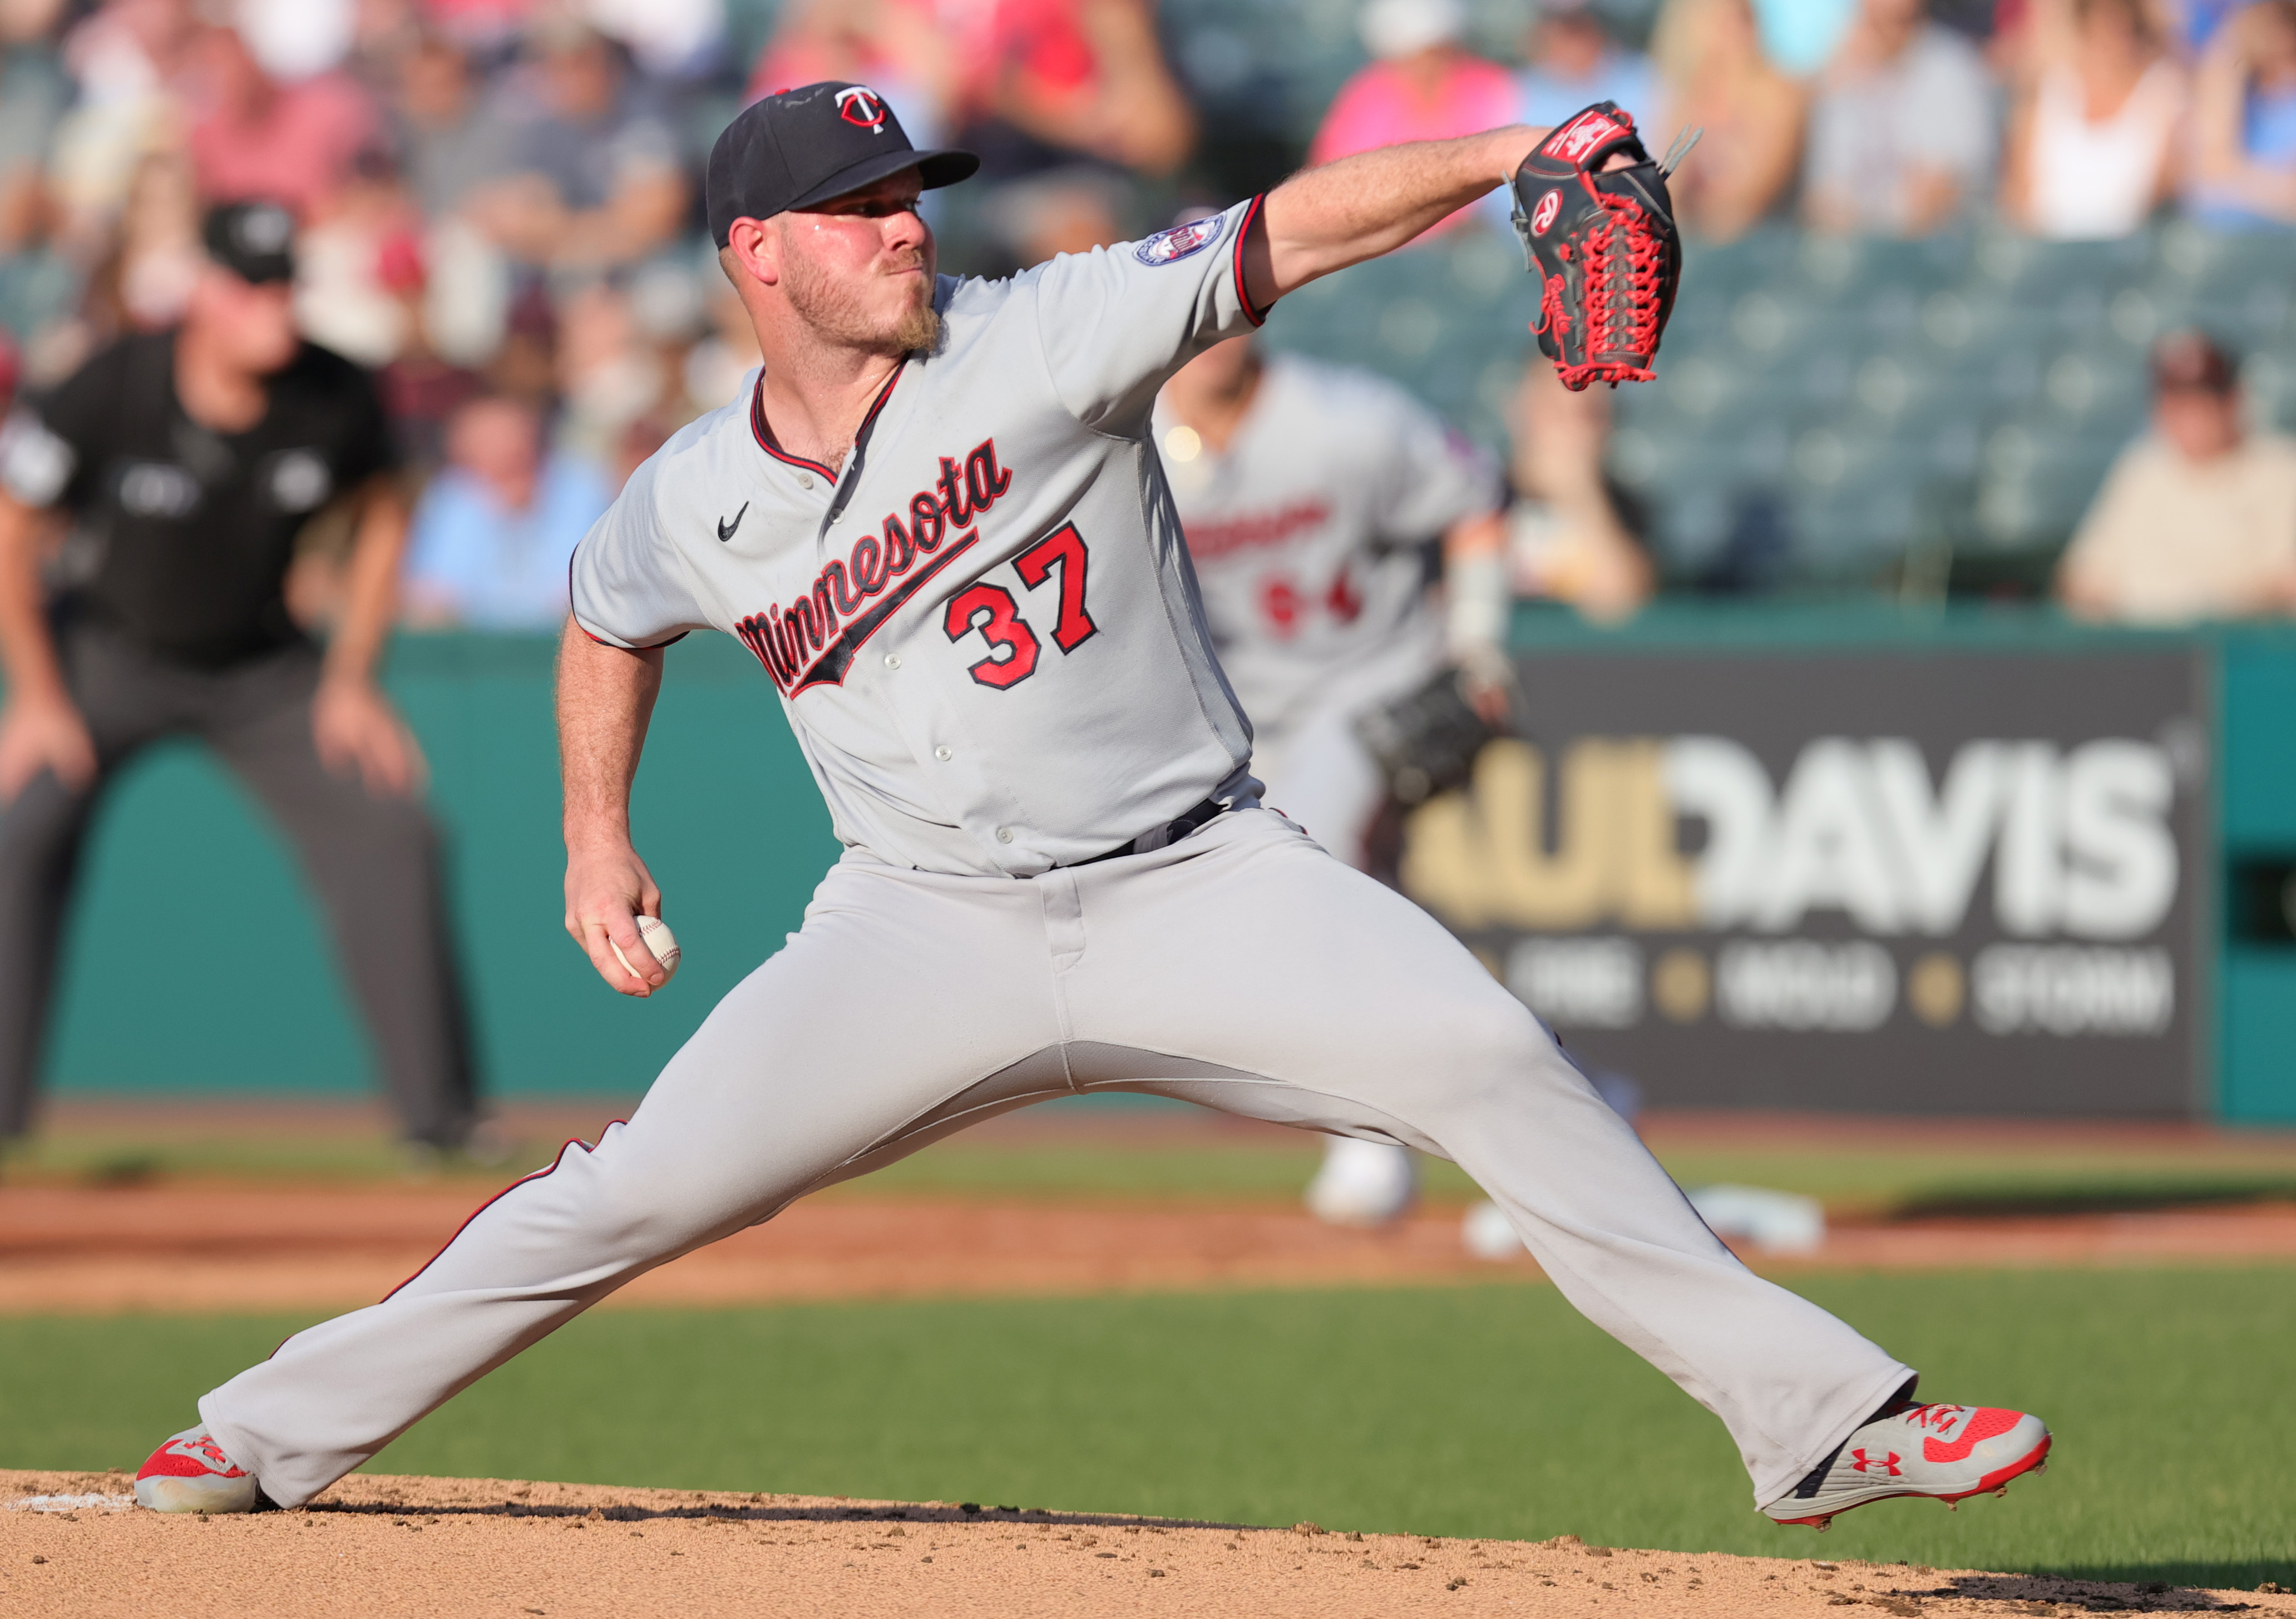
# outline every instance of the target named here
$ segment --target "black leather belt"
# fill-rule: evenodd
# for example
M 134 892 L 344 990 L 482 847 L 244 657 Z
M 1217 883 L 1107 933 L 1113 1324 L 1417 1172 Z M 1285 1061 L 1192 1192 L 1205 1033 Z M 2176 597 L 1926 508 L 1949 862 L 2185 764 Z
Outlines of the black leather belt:
M 1125 844 L 1082 861 L 1069 863 L 1075 867 L 1164 848 L 1188 837 L 1229 809 L 1230 805 L 1207 798 L 1179 816 Z

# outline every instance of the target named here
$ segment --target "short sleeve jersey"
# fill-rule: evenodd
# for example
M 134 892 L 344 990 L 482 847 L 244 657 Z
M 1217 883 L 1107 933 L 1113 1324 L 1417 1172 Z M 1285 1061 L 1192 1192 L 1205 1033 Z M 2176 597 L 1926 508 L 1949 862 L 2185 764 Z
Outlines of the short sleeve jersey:
M 102 351 L 12 426 L 0 444 L 0 480 L 20 503 L 64 508 L 76 521 L 64 558 L 68 591 L 79 607 L 167 659 L 201 667 L 222 667 L 294 642 L 300 637 L 283 601 L 284 581 L 300 527 L 332 497 L 395 465 L 396 453 L 382 405 L 368 375 L 343 357 L 307 343 L 288 366 L 266 379 L 266 412 L 245 432 L 220 433 L 193 421 L 182 408 L 174 386 L 174 334 L 164 332 L 130 337 Z
M 734 404 L 686 426 L 644 463 L 578 549 L 570 575 L 577 624 L 609 645 L 650 647 L 704 627 L 738 635 L 772 679 L 844 841 L 899 865 L 957 873 L 1031 875 L 1104 854 L 1210 797 L 1249 795 L 1249 730 L 1215 658 L 1149 424 L 1157 388 L 1202 347 L 1258 323 L 1242 289 L 1241 245 L 1258 200 L 1141 241 L 1059 258 L 1004 282 L 941 278 L 934 295 L 944 329 L 937 348 L 906 358 L 873 405 L 840 472 L 775 449 L 762 424 L 760 378 Z
M 1500 502 L 1499 473 L 1489 459 L 1401 388 L 1373 374 L 1278 354 L 1268 358 L 1249 411 L 1222 454 L 1203 446 L 1189 459 L 1170 461 L 1175 496 L 1222 665 L 1256 727 L 1271 734 L 1327 704 L 1374 699 L 1427 677 L 1442 657 L 1442 625 L 1428 597 L 1425 546 L 1459 520 L 1493 511 Z M 1170 445 L 1170 423 L 1159 417 L 1160 442 Z

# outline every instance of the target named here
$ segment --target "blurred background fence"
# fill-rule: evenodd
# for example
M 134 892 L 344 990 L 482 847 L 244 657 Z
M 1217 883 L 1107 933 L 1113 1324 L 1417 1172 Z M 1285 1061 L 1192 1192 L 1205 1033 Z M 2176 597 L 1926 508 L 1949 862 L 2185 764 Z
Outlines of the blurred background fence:
M 643 1087 L 722 993 L 780 944 L 836 851 L 821 804 L 764 680 L 730 640 L 696 637 L 675 650 L 636 800 L 636 831 L 686 952 L 678 980 L 650 1002 L 610 995 L 560 930 L 556 776 L 549 715 L 548 642 L 447 634 L 403 642 L 390 682 L 431 755 L 435 797 L 452 839 L 456 906 L 484 1067 L 501 1094 L 630 1093 Z M 2296 1121 L 2296 629 L 2152 633 L 2075 629 L 2023 610 L 1959 609 L 1936 614 L 1749 604 L 1653 609 L 1624 632 L 1593 632 L 1566 615 L 1526 609 L 1517 619 L 1516 649 L 1552 675 L 1556 658 L 1585 660 L 1595 682 L 1677 687 L 1685 658 L 1850 658 L 1910 689 L 1991 678 L 2005 656 L 2198 654 L 2206 723 L 2192 790 L 2199 821 L 2190 868 L 2178 872 L 2177 1019 L 2156 1059 L 2173 1092 L 2136 1110 L 2250 1123 Z M 234 784 L 188 749 L 146 761 L 103 813 L 70 949 L 52 1069 L 61 1095 L 127 1092 L 348 1093 L 368 1084 L 369 1058 L 332 970 L 332 950 L 283 854 Z M 1890 1111 L 2057 1111 L 2080 1101 L 2078 1041 L 2071 1093 L 2038 1076 L 2065 1059 L 2033 1030 L 1986 1037 L 2008 1049 L 2009 1078 L 1974 1100 L 1952 1073 L 1889 1081 L 1892 1050 L 1929 1037 L 1892 985 L 1887 1017 L 1870 1032 L 1804 1031 L 1761 1050 L 1734 1045 L 1710 1019 L 1688 1029 L 1683 1059 L 1636 1075 L 1655 1098 L 1680 1107 L 1775 1103 L 1785 1064 L 1840 1077 L 1792 1095 L 1796 1106 Z M 1746 718 L 1795 736 L 1803 715 L 1784 710 Z M 1573 1049 L 1603 1042 L 1548 1010 Z M 2129 1111 L 2100 1086 L 2086 1110 Z M 1884 940 L 1907 963 L 1920 945 Z

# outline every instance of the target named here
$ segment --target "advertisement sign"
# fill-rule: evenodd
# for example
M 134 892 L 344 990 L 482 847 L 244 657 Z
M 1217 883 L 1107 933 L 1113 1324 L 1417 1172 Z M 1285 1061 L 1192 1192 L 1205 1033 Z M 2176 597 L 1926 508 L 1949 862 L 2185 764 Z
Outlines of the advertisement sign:
M 1471 789 L 1431 800 L 1406 822 L 1402 881 L 1551 1026 L 1584 1068 L 1629 1077 L 1652 1105 L 1958 1113 L 2174 1115 L 2196 1112 L 2209 767 L 2203 666 L 2196 650 L 2013 652 L 1927 649 L 1862 654 L 1530 654 L 1518 661 L 1528 711 L 1521 734 L 1484 749 Z

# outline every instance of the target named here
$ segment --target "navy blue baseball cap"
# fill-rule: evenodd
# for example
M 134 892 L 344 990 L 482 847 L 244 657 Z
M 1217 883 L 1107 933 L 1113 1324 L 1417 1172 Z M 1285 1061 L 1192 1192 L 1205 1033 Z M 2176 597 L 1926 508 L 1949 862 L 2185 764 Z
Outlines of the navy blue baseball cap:
M 873 91 L 858 84 L 825 81 L 767 96 L 740 112 L 718 138 L 708 163 L 706 184 L 708 221 L 718 246 L 728 245 L 733 221 L 743 217 L 765 218 L 787 210 L 810 207 L 861 189 L 891 175 L 914 168 L 926 189 L 949 185 L 971 176 L 980 167 L 977 155 L 960 150 L 915 151 L 888 104 Z
M 296 269 L 293 250 L 296 225 L 294 217 L 281 202 L 258 199 L 221 203 L 209 209 L 202 220 L 201 241 L 209 258 L 253 285 L 293 280 Z

